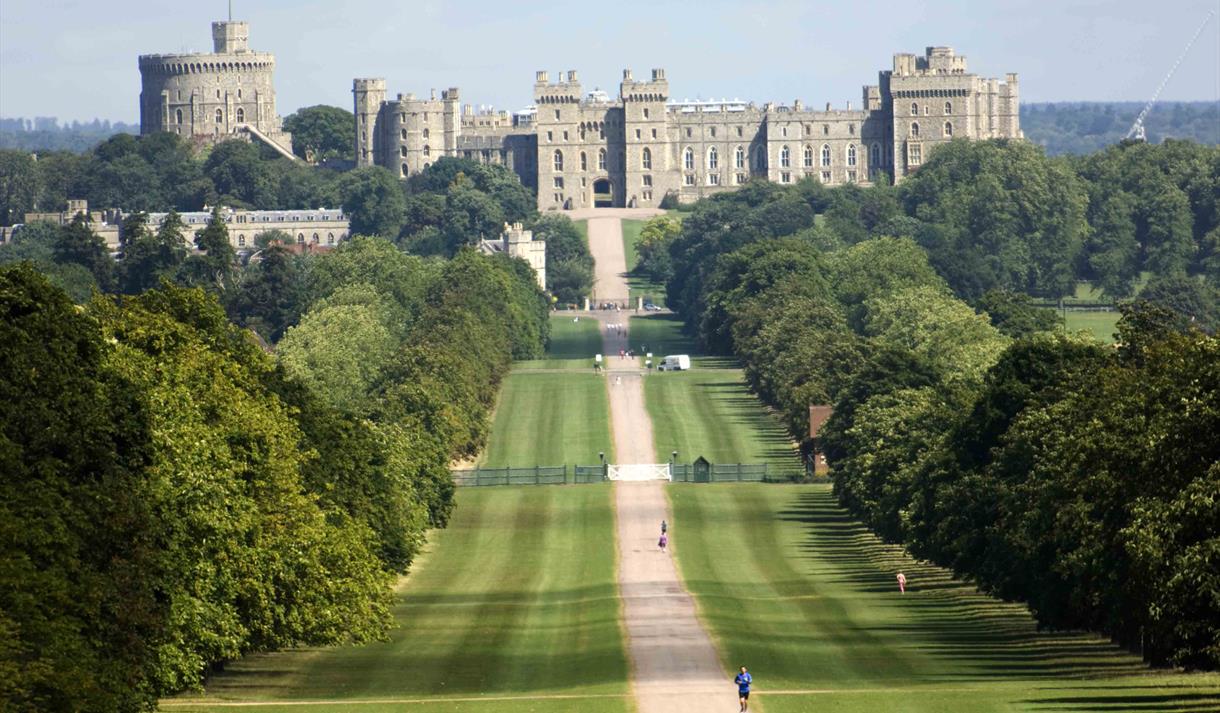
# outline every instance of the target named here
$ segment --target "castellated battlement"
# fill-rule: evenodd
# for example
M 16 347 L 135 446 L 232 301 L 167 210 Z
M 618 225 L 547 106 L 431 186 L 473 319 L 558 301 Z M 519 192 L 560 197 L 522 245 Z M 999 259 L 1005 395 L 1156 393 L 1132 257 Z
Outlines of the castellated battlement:
M 357 94 L 357 129 L 361 142 L 360 165 L 377 163 L 404 177 L 425 169 L 441 155 L 509 166 L 525 185 L 535 188 L 540 211 L 598 207 L 656 207 L 667 194 L 687 203 L 761 179 L 789 185 L 806 179 L 829 185 L 898 180 L 918 170 L 935 148 L 956 139 L 1020 138 L 1018 77 L 1011 73 L 1003 80 L 968 74 L 966 58 L 949 47 L 929 46 L 922 53 L 893 54 L 893 68 L 877 72 L 876 81 L 864 85 L 860 101 L 810 106 L 802 102 L 756 104 L 738 99 L 673 100 L 664 68 L 655 68 L 637 80 L 632 68 L 623 69 L 618 95 L 598 89 L 583 91 L 578 71 L 536 71 L 532 105 L 512 114 L 459 106 L 455 87 L 441 92 L 441 99 L 383 101 L 384 85 Z
M 283 155 L 291 157 L 291 136 L 282 130 L 282 121 L 276 113 L 274 83 L 275 56 L 271 53 L 250 51 L 248 44 L 249 30 L 246 22 L 223 21 L 212 23 L 213 53 L 146 54 L 138 58 L 142 86 L 140 100 L 141 134 L 164 131 L 177 134 L 197 143 L 208 144 L 233 138 L 253 139 L 270 144 Z

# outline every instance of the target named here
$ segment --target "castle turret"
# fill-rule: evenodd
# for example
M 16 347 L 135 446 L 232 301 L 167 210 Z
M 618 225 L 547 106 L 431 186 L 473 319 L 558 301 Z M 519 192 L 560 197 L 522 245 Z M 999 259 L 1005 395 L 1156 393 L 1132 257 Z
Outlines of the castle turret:
M 229 21 L 212 22 L 212 32 L 215 54 L 242 53 L 249 51 L 248 44 L 249 29 L 247 22 Z
M 377 140 L 379 115 L 386 96 L 386 81 L 381 78 L 356 78 L 353 83 L 354 110 L 356 134 L 355 152 L 356 164 L 361 167 L 374 165 L 378 158 L 377 152 L 381 143 Z

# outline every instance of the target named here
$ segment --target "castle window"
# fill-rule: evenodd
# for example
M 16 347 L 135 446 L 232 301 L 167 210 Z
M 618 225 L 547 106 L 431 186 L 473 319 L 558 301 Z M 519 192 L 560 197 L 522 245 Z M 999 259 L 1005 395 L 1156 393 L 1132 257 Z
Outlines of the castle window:
M 641 129 L 636 128 L 638 129 L 635 129 L 635 138 L 638 140 L 642 138 L 642 133 Z
M 181 109 L 177 109 L 175 112 L 176 124 L 183 124 L 183 114 Z
M 563 165 L 564 161 L 562 151 L 556 150 L 553 155 L 553 170 L 557 172 L 563 171 Z
M 579 158 L 581 171 L 587 171 L 588 167 L 587 154 L 582 151 Z
M 407 147 L 405 146 L 400 146 L 400 157 L 407 157 Z
M 215 93 L 216 98 L 219 99 L 221 98 L 221 90 L 219 89 L 217 89 Z
M 930 115 L 930 105 L 925 105 L 924 108 L 924 115 L 926 116 Z
M 333 233 L 328 233 L 327 238 L 327 244 L 330 245 L 334 245 L 335 241 L 335 238 Z
M 781 172 L 781 182 L 785 184 L 791 183 L 791 172 Z
M 853 167 L 857 165 L 857 148 L 853 143 L 847 146 L 846 160 L 848 167 Z
M 216 123 L 221 124 L 224 120 L 223 109 L 217 109 L 215 113 L 215 117 Z
M 814 165 L 814 152 L 811 146 L 805 145 L 803 153 L 803 164 L 805 168 L 812 168 Z
M 736 173 L 735 176 L 735 182 L 737 185 L 741 185 L 745 184 L 747 179 L 746 174 L 742 173 Z
M 849 124 L 848 126 L 849 130 L 849 134 L 854 136 L 855 134 L 855 130 L 856 128 L 854 124 Z
M 401 163 L 401 176 L 404 178 L 408 176 L 408 167 L 407 163 Z
M 653 128 L 652 130 L 651 128 L 651 138 L 656 140 L 657 136 L 657 129 Z
M 692 129 L 688 127 L 686 130 L 686 135 L 688 138 L 692 136 Z
M 645 147 L 642 153 L 642 159 L 641 164 L 643 169 L 648 170 L 652 169 L 652 157 L 651 152 L 649 148 Z
M 874 168 L 881 164 L 881 151 L 880 144 L 874 142 L 871 147 L 871 164 Z
M 739 126 L 737 127 L 736 128 L 736 133 L 738 137 L 742 137 L 743 135 L 743 127 Z
M 236 121 L 239 123 L 244 123 L 245 119 L 244 113 L 244 109 L 239 106 L 236 110 Z
M 953 134 L 953 127 L 951 122 L 945 122 L 943 130 L 944 137 L 951 138 Z
M 708 152 L 707 161 L 707 166 L 709 170 L 714 170 L 718 168 L 718 152 L 716 147 L 711 147 Z
M 847 182 L 852 183 L 857 183 L 857 171 L 849 171 L 847 174 Z
M 738 146 L 735 151 L 734 165 L 736 169 L 741 169 L 745 168 L 745 151 L 742 146 Z
M 598 170 L 606 170 L 607 166 L 606 149 L 599 149 L 598 156 Z
M 689 173 L 684 175 L 684 185 L 689 186 L 695 186 L 695 176 Z
M 710 136 L 714 138 L 717 134 L 717 130 L 715 126 L 711 127 L 710 128 Z
M 564 186 L 564 181 L 562 177 L 557 176 L 553 178 L 553 188 L 562 190 Z
M 566 129 L 563 132 L 563 139 L 566 143 L 569 139 L 569 133 Z
M 922 154 L 921 145 L 916 143 L 908 144 L 908 165 L 914 166 L 922 164 Z
M 555 121 L 559 121 L 560 119 L 561 114 L 561 110 L 557 109 L 555 110 L 554 111 L 554 117 Z
M 782 146 L 780 153 L 780 168 L 789 168 L 791 163 L 790 156 L 790 150 L 788 146 Z
M 242 90 L 243 89 L 239 88 L 237 90 L 237 98 L 240 99 L 242 98 Z
M 645 107 L 644 109 L 643 107 L 643 118 L 647 120 L 650 116 L 650 112 L 649 108 Z
M 694 153 L 693 149 L 688 147 L 684 152 L 683 165 L 686 171 L 694 170 L 695 161 L 694 160 Z
M 948 115 L 952 114 L 952 103 L 947 101 L 944 105 L 944 115 Z
M 320 238 L 318 233 L 313 233 L 311 241 L 312 244 L 317 244 L 320 242 Z
M 720 178 L 719 174 L 709 174 L 707 178 L 708 180 L 708 185 L 717 186 L 720 182 Z
M 831 183 L 832 176 L 830 171 L 821 171 L 821 181 L 823 184 L 827 184 Z
M 918 111 L 918 104 L 913 102 L 910 108 L 910 114 L 913 116 L 917 116 L 919 112 Z
M 303 233 L 299 233 L 296 240 L 297 244 L 303 245 L 305 241 L 305 237 Z
M 407 138 L 407 131 L 404 127 L 400 132 L 401 139 L 406 140 Z
M 422 138 L 426 139 L 429 138 L 429 129 L 425 127 L 425 128 L 422 129 Z
M 426 144 L 423 147 L 422 152 L 423 156 L 427 157 L 430 156 L 430 146 Z
M 553 132 L 551 131 L 547 131 L 547 141 L 548 143 L 553 141 Z
M 239 235 L 237 239 L 238 245 L 240 247 L 244 247 L 246 244 L 246 240 L 245 236 Z
M 788 135 L 788 128 L 789 127 L 785 126 L 781 128 L 781 136 L 783 137 L 787 137 Z
M 822 167 L 829 167 L 831 164 L 831 151 L 828 144 L 824 144 L 821 148 L 820 155 Z
M 812 126 L 807 124 L 805 125 L 804 126 L 804 135 L 807 136 L 811 136 L 812 134 Z
M 916 138 L 920 137 L 920 130 L 918 122 L 912 122 L 910 129 L 910 136 Z

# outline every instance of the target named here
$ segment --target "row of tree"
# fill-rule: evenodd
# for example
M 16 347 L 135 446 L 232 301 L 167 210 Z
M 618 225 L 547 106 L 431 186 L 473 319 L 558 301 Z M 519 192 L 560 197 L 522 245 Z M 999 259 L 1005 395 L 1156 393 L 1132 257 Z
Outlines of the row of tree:
M 1075 178 L 1010 173 L 993 154 L 1026 149 L 1001 144 L 941 149 L 892 203 L 886 192 L 757 185 L 697 203 L 674 238 L 663 239 L 670 260 L 669 301 L 708 350 L 738 356 L 753 390 L 781 413 L 791 433 L 808 448 L 808 405 L 831 404 L 835 410 L 821 437 L 840 501 L 880 535 L 974 580 L 985 590 L 1026 603 L 1045 626 L 1097 630 L 1144 652 L 1151 661 L 1200 668 L 1220 666 L 1220 574 L 1220 501 L 1216 501 L 1220 455 L 1211 433 L 1220 432 L 1220 341 L 1198 329 L 1198 321 L 1142 301 L 1126 309 L 1119 350 L 1058 333 L 1054 314 L 1031 305 L 1028 294 L 999 288 L 1057 278 L 1042 253 L 1030 257 L 1025 272 L 992 269 L 972 291 L 953 283 L 961 277 L 914 237 L 887 237 L 883 233 L 911 221 L 947 229 L 969 224 L 970 212 L 986 211 L 959 182 L 983 185 L 997 172 L 1013 182 L 995 181 L 990 196 L 1018 225 L 1009 227 L 1028 251 L 1046 250 L 1039 240 L 1063 227 L 1065 215 L 1084 218 L 1084 206 L 1055 198 L 1054 182 Z M 954 237 L 963 259 L 981 266 L 1005 264 L 1005 243 L 976 240 L 968 229 Z M 1045 206 L 1004 195 L 1038 183 L 1051 217 L 1038 213 Z M 932 194 L 920 181 L 933 180 L 942 189 Z M 979 293 L 972 306 L 961 293 Z
M 454 504 L 449 462 L 476 453 L 486 439 L 493 399 L 512 358 L 540 356 L 548 336 L 547 303 L 525 262 L 463 250 L 449 260 L 406 256 L 387 240 L 360 237 L 327 254 L 298 255 L 272 243 L 248 266 L 235 261 L 221 221 L 214 221 L 200 251 L 160 275 L 159 287 L 129 296 L 97 295 L 82 309 L 26 261 L 0 267 L 0 474 L 0 701 L 11 710 L 138 710 L 152 708 L 159 696 L 197 685 L 208 672 L 250 652 L 375 639 L 387 631 L 393 578 L 407 570 L 429 527 L 444 527 Z M 115 269 L 124 278 L 142 240 L 157 248 L 157 235 L 145 235 L 128 245 Z M 75 266 L 92 277 L 91 267 L 60 250 L 50 256 L 52 266 Z M 279 343 L 274 357 L 236 321 Z
M 1081 155 L 1102 150 L 1123 140 L 1146 104 L 1142 102 L 1072 102 L 1034 103 L 1022 102 L 1020 108 L 1020 124 L 1025 137 L 1046 150 L 1049 155 L 1076 154 Z M 1220 144 L 1220 108 L 1215 101 L 1185 102 L 1160 101 L 1146 118 L 1145 125 L 1149 141 L 1156 144 L 1168 139 L 1181 139 L 1214 145 Z
M 1147 277 L 1150 294 L 1209 328 L 1220 325 L 1217 296 L 1220 285 L 1220 148 L 1173 141 L 1158 145 L 1128 143 L 1081 159 L 1049 159 L 1028 142 L 954 142 L 938 148 L 930 161 L 899 186 L 829 188 L 807 180 L 789 188 L 760 182 L 712 199 L 688 217 L 683 235 L 699 235 L 701 240 L 690 241 L 671 232 L 660 236 L 659 246 L 673 245 L 672 256 L 649 245 L 641 253 L 640 269 L 669 281 L 669 305 L 691 310 L 711 263 L 703 258 L 767 236 L 798 235 L 827 251 L 881 236 L 910 238 L 925 250 L 932 265 L 958 296 L 974 303 L 995 290 L 1047 299 L 1073 294 L 1078 280 L 1092 280 L 1112 299 L 1130 297 Z

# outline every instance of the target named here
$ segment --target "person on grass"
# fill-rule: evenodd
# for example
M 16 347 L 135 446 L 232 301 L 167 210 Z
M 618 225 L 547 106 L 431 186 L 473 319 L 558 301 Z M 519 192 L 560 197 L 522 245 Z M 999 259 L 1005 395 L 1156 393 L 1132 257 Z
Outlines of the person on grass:
M 900 594 L 904 594 L 907 581 L 905 576 L 901 571 L 897 575 L 897 582 L 900 590 Z
M 752 682 L 752 677 L 745 666 L 740 666 L 740 673 L 735 677 L 735 682 L 739 690 L 739 695 L 740 711 L 743 713 L 748 710 L 748 701 L 750 694 L 750 689 Z

